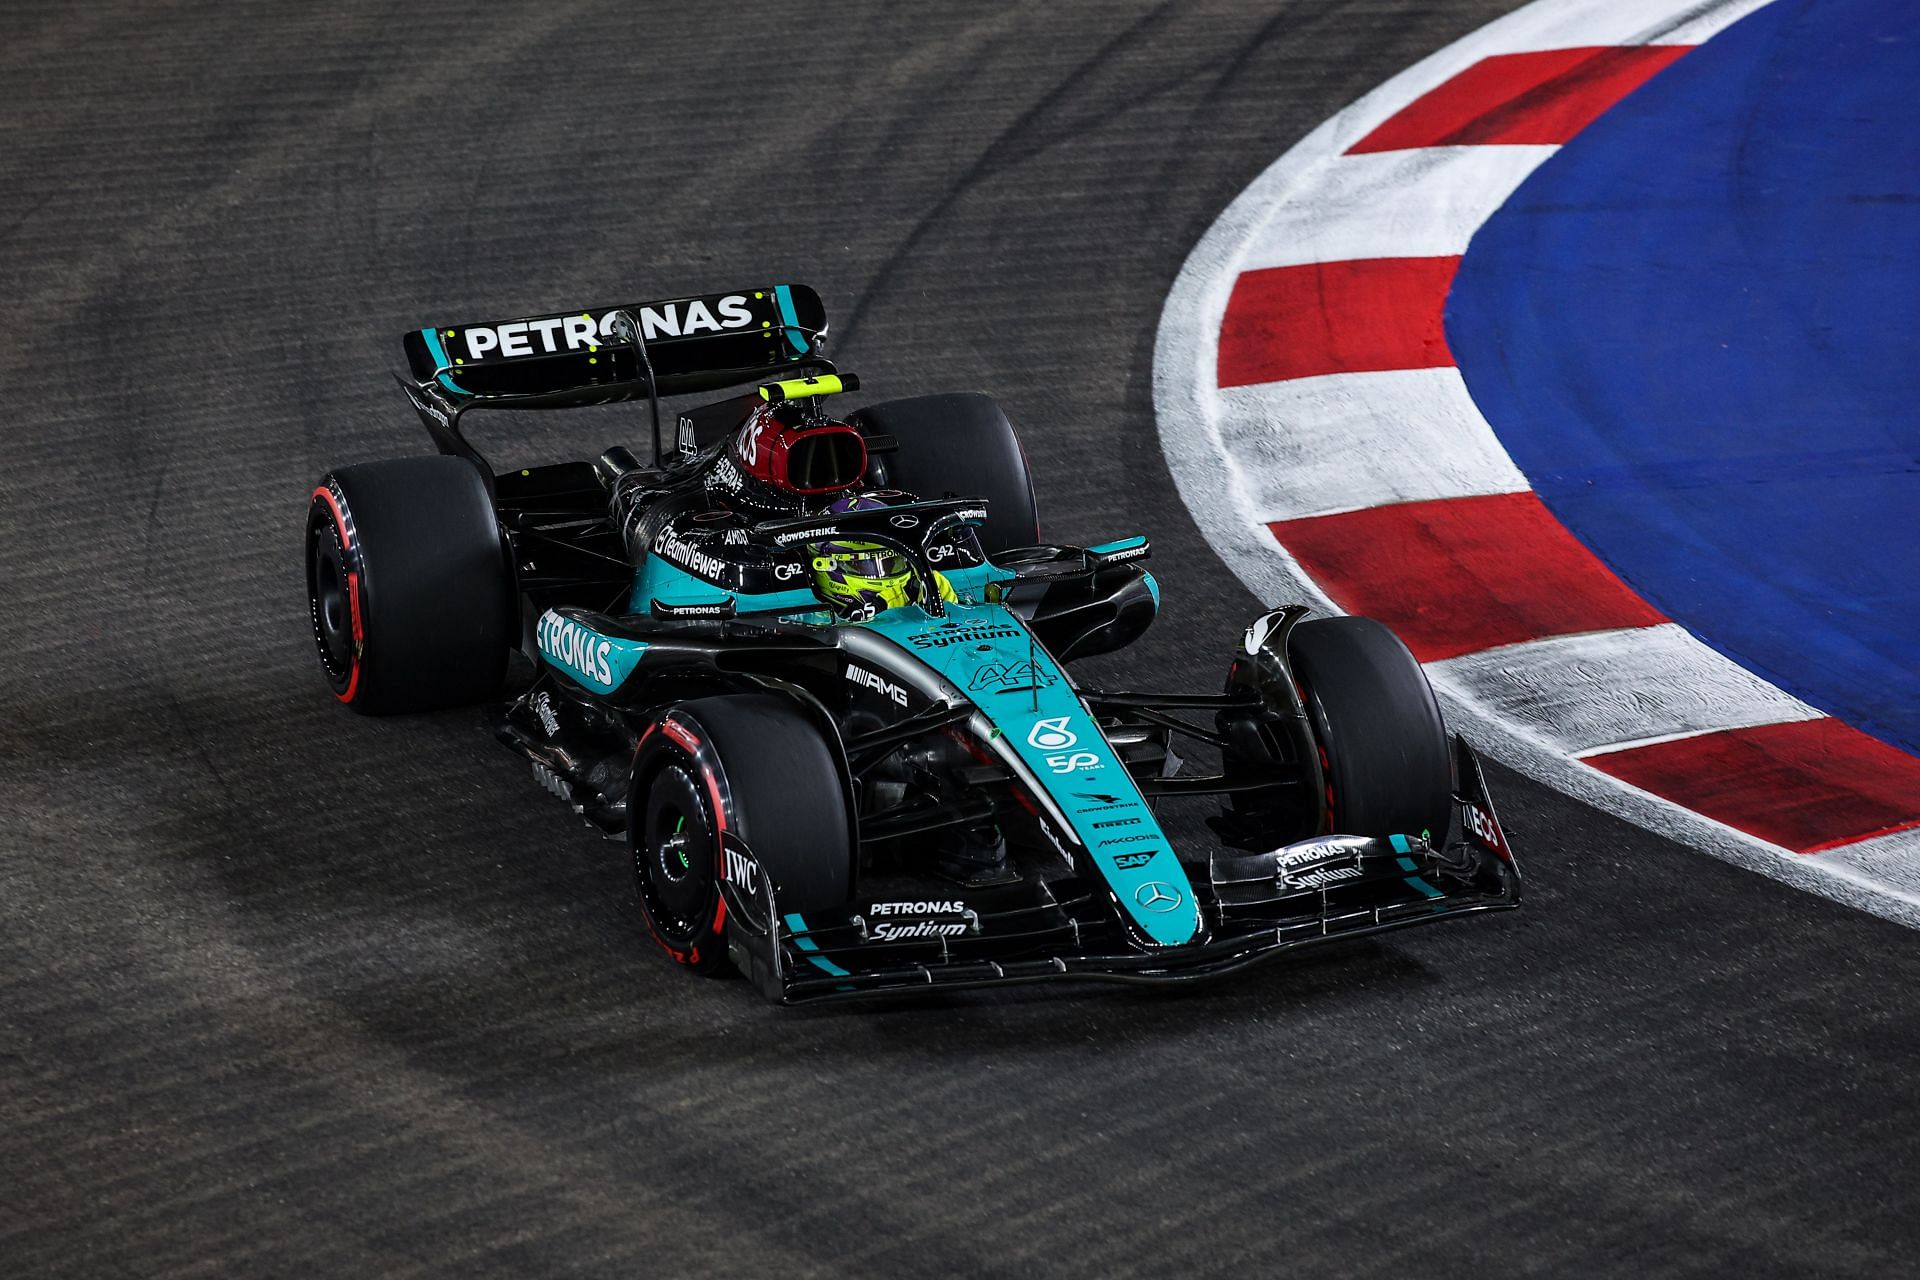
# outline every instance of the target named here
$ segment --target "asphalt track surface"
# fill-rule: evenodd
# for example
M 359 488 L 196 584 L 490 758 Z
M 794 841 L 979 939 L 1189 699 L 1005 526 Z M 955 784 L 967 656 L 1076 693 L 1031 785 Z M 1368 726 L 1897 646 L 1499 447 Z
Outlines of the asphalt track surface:
M 326 699 L 311 653 L 296 557 L 306 490 L 326 464 L 425 450 L 386 372 L 405 327 L 785 279 L 814 283 L 838 320 L 838 355 L 883 394 L 991 388 L 1025 427 L 1050 536 L 1083 540 L 1142 526 L 1154 536 L 1170 616 L 1102 678 L 1207 684 L 1255 607 L 1196 534 L 1161 467 L 1148 384 L 1155 322 L 1182 257 L 1219 210 L 1283 149 L 1364 90 L 1499 13 L 1502 4 L 1303 3 L 1238 6 L 741 6 L 572 3 L 473 13 L 457 6 L 7 5 L 0 55 L 0 645 L 0 1271 L 9 1275 L 718 1274 L 1911 1274 L 1920 1255 L 1919 948 L 1913 933 L 1685 851 L 1495 769 L 1492 780 L 1531 879 L 1523 913 L 1390 937 L 1171 997 L 1097 988 L 984 993 L 907 1006 L 779 1012 L 745 988 L 672 973 L 640 937 L 619 856 L 546 798 L 472 711 L 372 723 Z M 607 419 L 540 430 L 549 451 L 586 453 L 619 437 Z

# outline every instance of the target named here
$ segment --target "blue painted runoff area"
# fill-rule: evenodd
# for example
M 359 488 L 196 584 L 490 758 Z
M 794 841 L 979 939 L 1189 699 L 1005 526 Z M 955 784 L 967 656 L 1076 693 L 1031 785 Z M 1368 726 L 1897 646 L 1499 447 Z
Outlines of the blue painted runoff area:
M 1655 605 L 1716 649 L 1808 702 L 1894 745 L 1920 753 L 1920 11 L 1913 0 L 1776 0 L 1673 64 L 1545 162 L 1471 241 L 1447 305 L 1447 336 L 1472 396 L 1549 508 L 1575 535 Z

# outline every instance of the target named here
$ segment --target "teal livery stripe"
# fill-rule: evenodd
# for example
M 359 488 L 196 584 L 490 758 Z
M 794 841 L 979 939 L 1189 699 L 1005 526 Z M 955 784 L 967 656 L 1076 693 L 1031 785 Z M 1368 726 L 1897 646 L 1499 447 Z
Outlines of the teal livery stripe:
M 933 618 L 915 606 L 896 608 L 863 625 L 946 680 L 975 702 L 988 737 L 1023 763 L 1044 790 L 1044 798 L 1069 825 L 1129 917 L 1153 943 L 1171 946 L 1193 942 L 1202 923 L 1193 890 L 1157 820 L 1060 668 L 1004 605 L 949 604 L 946 618 Z
M 794 942 L 801 951 L 808 953 L 807 957 L 814 966 L 831 975 L 838 976 L 847 976 L 850 971 L 819 954 L 820 948 L 807 934 L 808 928 L 802 915 L 790 912 L 783 919 L 794 936 Z
M 1403 878 L 1406 885 L 1430 899 L 1442 897 L 1444 893 L 1417 874 L 1420 868 L 1413 858 L 1405 855 L 1411 852 L 1411 841 L 1404 835 L 1396 834 L 1389 837 L 1391 847 L 1401 855 L 1396 861 L 1402 870 L 1411 873 Z
M 420 331 L 438 368 L 447 368 L 452 364 L 436 330 L 424 327 Z M 470 394 L 464 389 L 459 387 L 443 372 L 438 379 L 443 386 L 456 394 L 463 395 Z
M 778 308 L 786 327 L 784 331 L 789 342 L 793 347 L 796 355 L 804 354 L 808 347 L 806 335 L 799 325 L 789 286 L 777 284 L 773 291 Z

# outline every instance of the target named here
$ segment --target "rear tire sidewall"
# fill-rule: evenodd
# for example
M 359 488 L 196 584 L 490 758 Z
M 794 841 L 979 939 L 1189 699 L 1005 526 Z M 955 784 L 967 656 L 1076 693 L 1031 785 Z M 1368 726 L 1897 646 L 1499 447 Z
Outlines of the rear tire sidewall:
M 1452 810 L 1452 757 L 1441 712 L 1420 664 L 1392 631 L 1370 618 L 1336 617 L 1299 623 L 1289 638 L 1289 661 L 1302 692 L 1321 754 L 1326 786 L 1327 824 L 1331 833 L 1378 837 L 1425 834 L 1434 844 L 1444 840 Z
M 854 836 L 841 770 L 832 747 L 809 717 L 779 695 L 744 693 L 690 700 L 661 713 L 643 732 L 636 754 L 629 804 L 629 845 L 640 914 L 649 933 L 672 961 L 706 974 L 727 971 L 726 920 L 719 883 L 726 873 L 724 833 L 730 833 L 751 853 L 756 877 L 770 876 L 779 888 L 777 905 L 784 914 L 844 904 L 852 893 Z M 684 791 L 675 773 L 693 781 L 712 839 L 701 842 L 711 859 L 693 870 L 700 876 L 698 895 L 668 875 L 656 840 L 662 790 Z M 755 896 L 765 894 L 765 884 L 757 881 L 739 888 Z
M 987 499 L 988 516 L 979 533 L 987 554 L 1040 542 L 1037 507 L 1027 458 L 1011 423 L 997 401 L 981 393 L 951 393 L 884 402 L 858 411 L 852 419 L 870 432 L 892 435 L 898 441 L 898 450 L 874 456 L 871 479 L 927 499 L 949 494 Z
M 306 567 L 314 636 L 324 673 L 336 697 L 359 711 L 376 714 L 431 710 L 480 702 L 499 693 L 516 628 L 510 567 L 485 479 L 471 463 L 451 456 L 391 460 L 340 468 L 327 475 L 310 500 L 306 532 Z M 343 642 L 342 620 L 352 629 L 352 642 Z

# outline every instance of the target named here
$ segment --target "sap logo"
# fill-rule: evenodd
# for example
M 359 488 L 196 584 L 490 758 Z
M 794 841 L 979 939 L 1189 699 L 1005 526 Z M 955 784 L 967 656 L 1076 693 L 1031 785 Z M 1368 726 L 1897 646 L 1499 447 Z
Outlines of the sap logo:
M 1091 824 L 1094 829 L 1107 829 L 1135 825 L 1139 825 L 1143 820 L 1138 817 L 1131 817 L 1097 822 Z
M 1115 867 L 1125 870 L 1136 869 L 1146 865 L 1157 855 L 1157 850 L 1147 850 L 1145 851 L 1116 854 L 1113 859 Z
M 874 692 L 891 699 L 898 705 L 904 707 L 907 703 L 906 692 L 899 686 L 889 682 L 879 675 L 850 663 L 845 670 L 845 678 L 851 683 L 859 687 L 870 689 Z
M 618 332 L 618 313 L 610 311 L 596 319 L 589 313 L 507 323 L 497 326 L 472 326 L 462 330 L 469 358 L 478 360 L 493 355 L 504 358 L 593 350 L 603 343 L 625 340 Z M 742 328 L 752 323 L 754 316 L 745 296 L 735 294 L 717 299 L 712 307 L 703 299 L 638 308 L 638 315 L 646 340 Z
M 1034 661 L 1021 661 L 1007 664 L 993 663 L 985 664 L 977 670 L 969 685 L 970 690 L 979 691 L 992 687 L 1021 691 L 1052 688 L 1058 678 L 1052 672 L 1040 667 Z
M 538 649 L 559 665 L 600 684 L 610 686 L 614 683 L 609 659 L 613 643 L 594 632 L 549 610 L 538 623 L 536 640 Z
M 698 575 L 710 579 L 718 579 L 724 576 L 727 568 L 726 562 L 705 553 L 692 543 L 680 537 L 670 530 L 663 530 L 656 538 L 652 546 L 652 552 Z
M 736 886 L 750 894 L 757 893 L 757 878 L 758 868 L 752 858 L 732 848 L 727 848 L 724 852 L 724 877 L 727 882 Z

